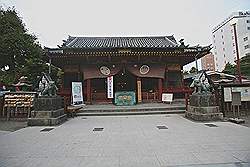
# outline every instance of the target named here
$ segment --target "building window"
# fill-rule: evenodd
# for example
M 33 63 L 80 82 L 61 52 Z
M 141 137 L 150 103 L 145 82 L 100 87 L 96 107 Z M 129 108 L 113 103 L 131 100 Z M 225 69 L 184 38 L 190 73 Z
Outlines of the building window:
M 223 48 L 223 51 L 225 51 L 225 48 Z
M 215 35 L 212 36 L 215 38 Z
M 222 43 L 224 46 L 224 41 Z
M 224 53 L 224 59 L 226 57 Z
M 233 50 L 233 54 L 237 53 L 235 52 L 237 51 Z
M 250 27 L 247 27 L 247 30 L 250 30 Z
M 246 20 L 247 23 L 250 23 L 250 20 Z
M 231 33 L 233 33 L 233 29 L 231 29 Z
M 223 36 L 222 34 L 222 38 L 223 40 Z
M 250 48 L 250 45 L 245 45 L 244 48 L 246 49 Z
M 248 37 L 244 37 L 243 40 L 246 41 L 248 40 Z
M 233 43 L 233 46 L 235 46 L 235 43 Z
M 232 40 L 234 40 L 234 36 L 232 36 Z
M 223 32 L 223 29 L 221 29 L 221 32 Z

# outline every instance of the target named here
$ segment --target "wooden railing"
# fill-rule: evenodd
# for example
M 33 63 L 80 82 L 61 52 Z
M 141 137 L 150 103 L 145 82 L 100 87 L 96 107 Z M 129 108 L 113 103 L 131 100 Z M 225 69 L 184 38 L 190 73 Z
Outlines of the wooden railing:
M 142 92 L 142 101 L 145 102 L 153 102 L 158 101 L 158 92 Z
M 163 92 L 166 93 L 192 93 L 193 90 L 189 87 L 185 86 L 181 87 L 168 87 L 163 89 Z

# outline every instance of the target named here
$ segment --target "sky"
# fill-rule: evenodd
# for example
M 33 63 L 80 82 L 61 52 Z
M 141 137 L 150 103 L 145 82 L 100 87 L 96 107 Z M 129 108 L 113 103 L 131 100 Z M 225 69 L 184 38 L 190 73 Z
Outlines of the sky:
M 194 45 L 198 44 L 202 46 L 212 44 L 212 29 L 221 22 L 233 12 L 238 11 L 250 11 L 250 0 L 39 0 L 0 0 L 0 6 L 5 8 L 14 6 L 29 32 L 37 36 L 39 42 L 42 46 L 53 48 L 62 44 L 62 40 L 66 40 L 69 36 L 161 36 L 174 35 L 178 42 L 181 38 L 185 39 L 185 44 Z M 185 68 L 188 69 L 195 64 L 191 64 Z

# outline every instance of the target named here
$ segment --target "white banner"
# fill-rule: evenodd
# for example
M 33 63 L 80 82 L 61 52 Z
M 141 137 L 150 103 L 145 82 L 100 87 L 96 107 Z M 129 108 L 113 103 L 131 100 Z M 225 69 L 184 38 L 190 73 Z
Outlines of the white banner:
M 83 97 L 82 86 L 82 82 L 72 82 L 72 104 L 75 105 L 83 104 Z
M 107 93 L 108 95 L 107 94 L 108 98 L 113 98 L 113 76 L 109 76 L 108 78 L 107 76 Z

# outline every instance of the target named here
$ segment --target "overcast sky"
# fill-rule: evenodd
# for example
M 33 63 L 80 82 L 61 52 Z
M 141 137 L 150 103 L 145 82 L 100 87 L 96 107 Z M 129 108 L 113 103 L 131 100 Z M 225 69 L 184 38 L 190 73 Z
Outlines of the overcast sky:
M 75 36 L 138 36 L 161 35 L 174 35 L 177 40 L 184 38 L 186 44 L 194 45 L 198 44 L 203 45 L 208 45 L 212 43 L 211 36 L 212 28 L 229 16 L 233 11 L 243 11 L 250 10 L 250 0 L 39 0 L 0 0 L 0 6 L 6 8 L 10 6 L 14 6 L 23 20 L 29 32 L 35 34 L 38 38 L 40 45 L 48 47 L 55 47 L 62 44 L 62 40 L 68 38 L 68 35 Z

